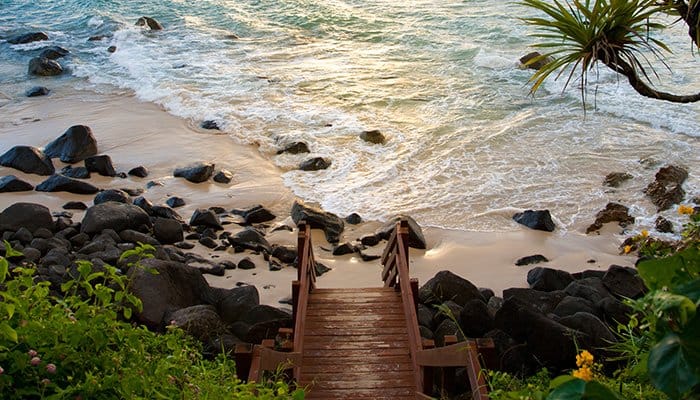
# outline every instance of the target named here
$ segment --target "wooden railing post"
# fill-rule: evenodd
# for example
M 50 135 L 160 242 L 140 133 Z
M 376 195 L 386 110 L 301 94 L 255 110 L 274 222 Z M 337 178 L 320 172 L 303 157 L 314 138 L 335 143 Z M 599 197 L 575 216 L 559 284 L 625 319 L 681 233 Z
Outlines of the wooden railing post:
M 450 393 L 454 393 L 455 387 L 455 381 L 456 367 L 443 367 L 441 373 L 441 387 L 442 391 L 446 394 Z M 449 346 L 458 343 L 458 339 L 456 335 L 444 335 L 444 346 Z
M 249 376 L 252 361 L 253 357 L 253 349 L 251 344 L 241 344 L 235 344 L 234 354 L 234 358 L 236 365 L 236 374 L 238 378 L 242 380 L 247 381 Z
M 433 393 L 434 382 L 435 374 L 435 368 L 431 366 L 422 367 L 423 371 L 423 393 L 430 395 Z M 426 350 L 435 348 L 435 344 L 434 340 L 430 339 L 422 339 L 422 349 Z

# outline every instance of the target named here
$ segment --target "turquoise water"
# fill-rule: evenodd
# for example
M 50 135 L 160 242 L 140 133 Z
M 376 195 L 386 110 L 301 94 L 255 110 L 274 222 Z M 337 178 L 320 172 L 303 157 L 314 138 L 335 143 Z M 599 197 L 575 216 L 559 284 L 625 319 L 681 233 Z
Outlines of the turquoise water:
M 517 19 L 532 12 L 510 2 L 476 1 L 307 0 L 259 1 L 68 1 L 34 2 L 2 0 L 0 4 L 0 37 L 37 28 L 50 34 L 50 43 L 64 46 L 74 53 L 66 62 L 72 74 L 64 83 L 99 92 L 135 93 L 138 98 L 162 105 L 168 112 L 197 122 L 214 118 L 235 141 L 260 144 L 261 150 L 283 169 L 285 182 L 295 193 L 342 215 L 356 211 L 365 217 L 382 219 L 400 211 L 411 214 L 424 224 L 459 229 L 497 231 L 515 229 L 510 217 L 516 209 L 549 208 L 563 229 L 582 229 L 608 201 L 623 201 L 640 219 L 637 229 L 648 228 L 656 215 L 640 190 L 651 180 L 656 169 L 642 166 L 642 158 L 685 165 L 692 171 L 687 190 L 698 195 L 700 105 L 673 105 L 642 98 L 607 70 L 592 71 L 595 93 L 589 93 L 589 109 L 585 117 L 576 84 L 562 94 L 563 82 L 548 82 L 534 98 L 528 95 L 530 71 L 519 69 L 517 59 L 532 49 L 531 30 Z M 677 92 L 699 92 L 698 60 L 692 56 L 682 25 L 664 35 L 676 52 L 668 61 L 674 73 L 659 70 L 662 80 Z M 27 80 L 26 62 L 47 43 L 13 46 L 0 42 L 0 76 L 5 92 L 17 96 L 38 80 Z M 332 158 L 332 168 L 312 173 L 294 170 L 304 156 L 274 155 L 279 146 L 298 139 L 308 142 L 314 155 Z M 604 175 L 612 171 L 627 171 L 636 178 L 619 192 L 601 186 Z M 389 138 L 386 146 L 367 145 L 357 135 L 367 129 L 379 129 Z M 162 32 L 145 32 L 133 23 L 144 14 L 156 18 L 166 27 Z M 86 41 L 92 35 L 109 35 L 102 41 Z M 118 47 L 114 54 L 105 51 L 111 45 Z

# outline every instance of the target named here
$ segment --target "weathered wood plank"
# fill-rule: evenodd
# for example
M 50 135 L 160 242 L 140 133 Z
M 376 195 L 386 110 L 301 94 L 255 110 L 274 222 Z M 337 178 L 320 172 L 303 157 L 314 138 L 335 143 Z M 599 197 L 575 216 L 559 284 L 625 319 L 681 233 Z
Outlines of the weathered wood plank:
M 373 389 L 342 390 L 342 389 L 331 390 L 311 387 L 307 394 L 306 399 L 321 399 L 325 400 L 336 399 L 336 400 L 343 399 L 364 399 L 387 400 L 397 400 L 408 399 L 413 400 L 415 399 L 413 391 L 409 388 L 400 388 L 394 389 L 386 388 L 381 390 Z
M 340 350 L 373 349 L 373 350 L 380 349 L 404 349 L 407 353 L 409 350 L 407 341 L 385 341 L 363 342 L 353 342 L 347 341 L 343 342 L 321 341 L 322 342 L 315 341 L 311 341 L 305 338 L 305 349 L 308 350 L 325 350 L 324 349 L 336 351 Z
M 348 321 L 310 321 L 305 325 L 309 329 L 316 329 L 320 328 L 325 329 L 348 329 L 367 328 L 372 327 L 376 328 L 395 327 L 405 327 L 406 325 L 405 321 L 397 319 L 395 320 L 391 320 L 371 321 L 368 325 L 367 321 L 363 322 L 358 322 L 352 323 Z
M 382 287 L 368 287 L 366 288 L 317 288 L 315 292 L 319 294 L 330 293 L 336 294 L 341 293 L 376 293 L 374 292 L 382 293 L 393 292 Z
M 304 365 L 303 374 L 333 374 L 333 371 L 344 371 L 350 373 L 374 373 L 385 372 L 412 371 L 412 366 L 409 359 L 407 358 L 402 362 L 396 362 L 390 363 L 386 362 L 374 364 L 361 364 L 357 363 L 337 364 L 322 364 Z
M 395 348 L 391 348 L 387 349 L 377 349 L 355 350 L 339 350 L 335 351 L 331 350 L 317 350 L 311 349 L 303 351 L 305 358 L 322 357 L 368 357 L 366 358 L 385 356 L 399 356 L 409 354 L 407 349 Z
M 412 381 L 412 370 L 407 371 L 392 371 L 370 372 L 344 372 L 311 373 L 303 372 L 301 378 L 302 381 L 316 382 L 319 387 L 323 384 L 324 387 L 333 387 L 330 385 L 326 385 L 326 383 L 343 382 L 354 382 L 377 381 L 383 381 L 385 386 L 393 387 L 393 382 L 400 381 Z
M 411 374 L 407 374 L 403 377 L 394 379 L 390 381 L 379 378 L 380 379 L 357 379 L 349 378 L 348 380 L 316 381 L 316 386 L 325 390 L 332 389 L 355 389 L 359 390 L 364 389 L 381 389 L 389 387 L 393 389 L 402 388 L 408 388 L 414 390 L 415 382 Z M 301 382 L 315 382 L 302 380 Z M 391 386 L 388 386 L 389 382 Z
M 336 321 L 353 323 L 360 322 L 368 322 L 398 320 L 405 322 L 405 316 L 399 314 L 377 315 L 373 315 L 369 314 L 365 315 L 311 315 L 308 311 L 306 321 L 309 325 L 314 322 L 332 322 Z
M 309 357 L 305 355 L 302 360 L 304 367 L 316 365 L 328 365 L 342 367 L 340 366 L 357 365 L 386 364 L 403 363 L 410 362 L 410 357 L 406 354 L 401 355 L 379 355 L 376 357 L 367 357 L 364 355 L 349 355 L 339 356 L 317 357 Z
M 341 331 L 333 328 L 312 328 L 307 325 L 306 330 L 306 336 L 326 336 L 331 335 L 336 337 L 372 335 L 376 334 L 379 330 L 383 334 L 389 335 L 400 334 L 405 334 L 406 330 L 405 326 L 395 326 L 393 327 L 387 326 L 379 328 L 377 327 L 364 327 L 348 328 Z
M 335 335 L 311 335 L 309 334 L 305 335 L 306 341 L 321 343 L 344 343 L 349 342 L 358 343 L 396 341 L 401 341 L 408 345 L 408 335 L 404 332 L 397 334 L 386 334 L 383 330 L 374 330 L 375 334 L 369 333 L 370 334 L 354 335 L 352 336 L 348 335 L 341 336 Z

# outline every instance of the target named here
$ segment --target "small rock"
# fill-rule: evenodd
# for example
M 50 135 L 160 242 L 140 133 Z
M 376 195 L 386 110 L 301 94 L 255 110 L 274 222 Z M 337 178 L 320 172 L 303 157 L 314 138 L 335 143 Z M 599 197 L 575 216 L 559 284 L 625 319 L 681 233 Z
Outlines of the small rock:
M 362 244 L 366 246 L 375 246 L 380 243 L 381 239 L 381 238 L 376 235 L 367 235 L 360 238 L 361 245 Z
M 225 169 L 222 169 L 216 173 L 213 178 L 214 181 L 218 183 L 227 184 L 231 182 L 233 178 L 233 174 L 229 171 Z
M 103 176 L 112 177 L 116 176 L 116 172 L 113 166 L 112 161 L 110 156 L 106 155 L 99 155 L 85 158 L 85 166 L 87 170 L 91 172 L 95 172 Z
M 86 167 L 77 167 L 73 168 L 73 167 L 69 165 L 60 170 L 60 174 L 70 178 L 79 179 L 89 179 L 91 176 L 91 174 Z
M 109 53 L 113 53 L 116 52 L 117 48 L 116 46 L 112 45 L 107 48 L 107 50 Z
M 289 264 L 294 263 L 297 257 L 297 251 L 296 247 L 288 246 L 284 246 L 274 245 L 272 249 L 271 255 L 281 261 L 281 262 Z
M 545 66 L 548 63 L 552 61 L 552 57 L 544 57 L 541 53 L 537 52 L 532 52 L 525 55 L 519 59 L 520 63 L 529 69 L 538 70 Z
M 281 264 L 274 260 L 270 260 L 268 263 L 269 270 L 274 272 L 279 271 L 283 269 L 283 267 Z
M 521 258 L 516 261 L 515 265 L 518 266 L 522 266 L 540 263 L 546 262 L 550 261 L 544 256 L 539 254 L 535 255 L 527 256 Z
M 97 194 L 94 199 L 92 204 L 99 204 L 111 201 L 122 203 L 129 203 L 129 197 L 127 193 L 121 190 L 117 189 L 107 189 Z
M 243 211 L 242 215 L 247 225 L 262 223 L 274 220 L 276 217 L 274 214 L 262 206 L 258 205 Z
M 65 203 L 62 208 L 68 210 L 85 210 L 88 208 L 86 204 L 82 202 L 78 201 L 72 201 Z
M 255 251 L 259 251 L 267 253 L 271 253 L 271 246 L 265 238 L 264 235 L 255 229 L 249 227 L 227 238 L 228 242 L 235 248 L 248 249 Z
M 315 269 L 316 276 L 319 277 L 327 272 L 331 270 L 332 269 L 328 267 L 321 263 L 316 262 Z
M 188 225 L 193 226 L 201 226 L 213 228 L 217 230 L 222 230 L 223 228 L 218 217 L 211 210 L 201 209 L 197 209 L 193 214 Z
M 186 202 L 181 198 L 176 196 L 172 196 L 174 197 L 171 197 L 166 200 L 166 204 L 172 208 L 176 208 L 181 207 L 186 205 Z
M 138 166 L 128 171 L 128 175 L 144 178 L 148 176 L 148 170 L 143 166 Z
M 304 161 L 300 164 L 299 169 L 303 171 L 314 171 L 326 169 L 330 167 L 331 163 L 330 159 L 321 157 L 316 157 Z
M 633 178 L 633 176 L 627 173 L 621 172 L 614 172 L 607 175 L 603 183 L 606 186 L 617 188 L 624 182 Z
M 57 157 L 63 162 L 71 164 L 85 159 L 86 158 L 97 154 L 97 144 L 90 128 L 84 125 L 76 125 L 71 127 L 58 138 L 45 147 L 44 152 L 47 156 L 54 158 Z
M 188 167 L 179 168 L 174 171 L 174 176 L 184 178 L 189 181 L 195 183 L 199 183 L 207 181 L 213 174 L 215 166 L 215 164 L 211 163 L 199 163 Z
M 665 233 L 673 233 L 674 231 L 673 223 L 665 218 L 661 216 L 658 216 L 655 222 L 655 229 L 660 232 Z
M 253 269 L 256 267 L 255 264 L 250 258 L 247 257 L 240 260 L 237 266 L 238 269 L 247 270 Z
M 91 184 L 73 179 L 60 175 L 53 175 L 40 184 L 35 189 L 36 191 L 49 192 L 66 192 L 78 194 L 93 194 L 99 192 L 99 189 Z
M 319 208 L 307 205 L 299 201 L 295 201 L 291 211 L 291 216 L 295 224 L 299 224 L 302 220 L 307 222 L 311 228 L 320 229 L 324 231 L 326 238 L 329 243 L 338 243 L 341 235 L 344 229 L 344 222 L 337 215 L 324 211 Z
M 333 250 L 332 254 L 335 256 L 339 256 L 353 253 L 356 251 L 355 246 L 354 246 L 350 243 L 343 243 L 343 244 L 336 246 Z
M 39 41 L 44 41 L 49 39 L 48 35 L 43 32 L 33 32 L 11 37 L 6 41 L 10 44 L 25 44 L 34 42 Z
M 33 232 L 41 228 L 52 230 L 54 226 L 53 218 L 48 208 L 42 205 L 33 203 L 15 203 L 8 207 L 0 213 L 0 231 L 16 231 L 23 227 Z
M 537 267 L 530 270 L 527 275 L 527 281 L 532 289 L 545 292 L 550 292 L 560 290 L 564 290 L 575 279 L 568 272 L 549 268 Z
M 303 142 L 295 142 L 285 146 L 284 148 L 277 151 L 277 154 L 287 153 L 292 154 L 308 153 L 310 152 L 309 148 L 307 144 Z
M 408 222 L 409 233 L 408 238 L 408 243 L 409 247 L 420 249 L 427 249 L 427 243 L 421 227 L 413 218 L 407 215 L 397 215 L 384 225 L 384 226 L 377 234 L 381 239 L 388 240 L 396 227 L 397 222 L 404 219 Z
M 164 244 L 171 244 L 183 241 L 183 232 L 182 225 L 176 220 L 164 218 L 155 218 L 154 223 L 154 237 L 160 242 Z
M 209 237 L 204 236 L 200 238 L 198 242 L 208 248 L 213 249 L 217 247 L 218 243 L 213 239 Z
M 521 213 L 517 213 L 512 217 L 515 221 L 532 229 L 545 231 L 548 232 L 553 232 L 555 228 L 555 225 L 548 210 L 527 210 Z
M 180 249 L 187 250 L 191 249 L 195 247 L 195 245 L 191 243 L 183 241 L 173 244 L 176 245 L 174 246 Z
M 626 206 L 613 202 L 607 204 L 605 209 L 598 212 L 596 216 L 596 219 L 592 225 L 587 228 L 586 233 L 590 233 L 598 230 L 602 228 L 603 224 L 611 222 L 618 222 L 621 227 L 624 227 L 635 222 L 635 218 L 629 215 L 629 210 Z
M 0 177 L 0 193 L 13 192 L 30 191 L 34 189 L 33 185 L 20 179 L 13 175 L 6 176 Z
M 28 68 L 28 72 L 30 75 L 45 76 L 55 76 L 59 75 L 63 73 L 63 68 L 57 61 L 46 58 L 36 57 L 30 60 Z
M 58 46 L 51 46 L 46 48 L 40 53 L 39 58 L 45 58 L 53 60 L 67 56 L 70 52 L 66 49 L 62 47 Z
M 151 30 L 162 30 L 163 26 L 156 20 L 150 17 L 146 16 L 141 16 L 137 21 L 135 25 L 140 26 L 147 26 Z
M 365 131 L 360 134 L 360 138 L 365 141 L 374 144 L 385 144 L 386 140 L 385 136 L 378 130 L 368 130 L 370 131 Z
M 0 165 L 16 169 L 26 173 L 36 174 L 45 176 L 52 175 L 55 171 L 54 165 L 48 155 L 35 147 L 27 146 L 15 146 L 0 156 Z
M 220 128 L 217 123 L 216 121 L 210 120 L 204 120 L 200 125 L 201 128 L 209 130 L 220 130 Z
M 356 225 L 361 223 L 362 221 L 362 219 L 360 215 L 356 213 L 352 213 L 345 218 L 345 222 L 352 225 Z
M 94 35 L 92 36 L 91 36 L 86 40 L 91 41 L 101 41 L 107 37 L 106 35 Z
M 51 92 L 50 91 L 49 89 L 43 86 L 36 86 L 29 89 L 24 94 L 28 97 L 38 97 L 47 95 Z

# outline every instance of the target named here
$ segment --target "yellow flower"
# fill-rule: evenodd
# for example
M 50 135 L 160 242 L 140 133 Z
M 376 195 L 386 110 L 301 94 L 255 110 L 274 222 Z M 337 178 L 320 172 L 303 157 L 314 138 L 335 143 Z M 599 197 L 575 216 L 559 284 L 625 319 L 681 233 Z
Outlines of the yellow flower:
M 647 238 L 649 236 L 649 232 L 646 230 L 642 230 L 641 233 L 641 237 L 643 238 Z
M 692 206 L 686 205 L 679 205 L 678 209 L 678 213 L 681 215 L 690 215 L 694 213 L 694 209 Z
M 594 359 L 593 355 L 589 352 L 586 350 L 582 350 L 576 357 L 576 365 L 579 367 L 589 367 L 593 365 Z
M 632 246 L 630 245 L 626 245 L 625 247 L 624 245 L 623 253 L 625 254 L 629 254 L 632 250 Z
M 590 367 L 586 366 L 585 366 L 573 371 L 572 374 L 574 377 L 587 381 L 589 381 L 593 379 L 593 373 Z

